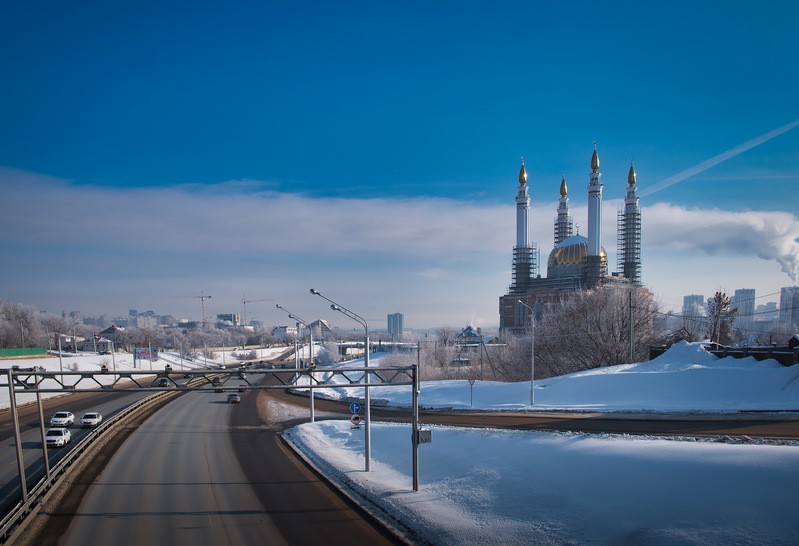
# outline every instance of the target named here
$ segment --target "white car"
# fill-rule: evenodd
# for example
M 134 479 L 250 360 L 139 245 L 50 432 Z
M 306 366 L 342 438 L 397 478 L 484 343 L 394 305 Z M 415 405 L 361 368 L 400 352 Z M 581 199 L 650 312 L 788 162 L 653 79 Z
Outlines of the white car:
M 81 427 L 95 427 L 101 424 L 102 420 L 101 414 L 94 412 L 88 412 L 83 415 L 81 419 Z
M 71 441 L 71 434 L 69 430 L 65 428 L 52 428 L 47 430 L 45 437 L 47 447 L 62 447 Z
M 71 412 L 61 411 L 55 413 L 52 417 L 50 421 L 50 426 L 53 427 L 62 427 L 60 428 L 68 427 L 74 424 L 75 420 L 74 416 Z

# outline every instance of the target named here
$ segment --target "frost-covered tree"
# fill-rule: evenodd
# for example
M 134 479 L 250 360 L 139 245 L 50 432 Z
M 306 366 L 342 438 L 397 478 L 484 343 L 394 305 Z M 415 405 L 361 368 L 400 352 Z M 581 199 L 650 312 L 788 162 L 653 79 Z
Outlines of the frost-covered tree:
M 542 321 L 536 324 L 536 378 L 553 376 L 610 365 L 647 360 L 650 346 L 659 342 L 654 327 L 658 305 L 651 292 L 645 289 L 628 285 L 609 284 L 590 291 L 576 292 L 563 299 L 546 312 Z M 529 362 L 529 347 L 526 361 Z
M 709 339 L 714 342 L 724 345 L 731 343 L 733 341 L 732 334 L 733 323 L 738 311 L 738 308 L 731 308 L 731 300 L 724 292 L 717 291 L 713 297 L 708 299 L 708 330 L 707 334 Z

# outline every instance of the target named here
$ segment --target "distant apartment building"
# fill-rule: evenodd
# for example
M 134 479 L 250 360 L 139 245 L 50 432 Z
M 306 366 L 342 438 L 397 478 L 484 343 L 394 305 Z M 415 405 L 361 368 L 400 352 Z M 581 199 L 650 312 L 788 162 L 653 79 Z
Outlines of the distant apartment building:
M 683 301 L 682 313 L 683 319 L 683 327 L 686 331 L 699 334 L 703 329 L 706 313 L 705 300 L 703 295 L 692 294 L 684 296 Z
M 221 328 L 239 326 L 241 323 L 240 315 L 235 313 L 227 313 L 223 314 L 217 314 L 217 326 Z
M 757 322 L 776 321 L 779 317 L 777 302 L 766 302 L 768 303 L 757 305 L 755 308 L 755 321 Z
M 271 331 L 272 336 L 279 338 L 292 337 L 296 337 L 298 332 L 296 326 L 274 326 Z
M 735 327 L 739 329 L 746 330 L 751 329 L 754 317 L 755 301 L 755 289 L 736 289 L 731 299 L 731 309 L 737 309 L 737 315 L 735 319 Z
M 404 328 L 404 315 L 398 312 L 387 315 L 387 330 L 392 339 L 396 341 L 402 339 Z
M 785 287 L 781 288 L 779 307 L 780 323 L 786 326 L 799 325 L 799 286 Z

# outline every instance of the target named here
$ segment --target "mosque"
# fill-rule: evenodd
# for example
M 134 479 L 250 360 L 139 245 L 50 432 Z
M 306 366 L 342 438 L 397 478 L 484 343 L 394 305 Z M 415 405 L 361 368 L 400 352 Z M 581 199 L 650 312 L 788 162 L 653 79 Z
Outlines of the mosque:
M 618 213 L 617 254 L 617 273 L 608 276 L 607 253 L 601 245 L 602 207 L 602 188 L 599 158 L 595 144 L 591 159 L 588 189 L 588 237 L 573 233 L 574 226 L 568 203 L 565 174 L 561 181 L 557 216 L 554 221 L 554 245 L 547 262 L 547 276 L 542 278 L 538 271 L 538 248 L 529 238 L 530 197 L 526 170 L 523 160 L 519 174 L 519 186 L 516 198 L 517 241 L 513 251 L 512 280 L 507 294 L 499 298 L 500 331 L 523 332 L 529 320 L 530 308 L 534 309 L 536 320 L 540 320 L 548 304 L 555 303 L 572 292 L 592 289 L 609 282 L 629 282 L 639 287 L 641 283 L 641 217 L 636 185 L 636 173 L 631 162 L 627 180 L 628 184 L 624 206 Z

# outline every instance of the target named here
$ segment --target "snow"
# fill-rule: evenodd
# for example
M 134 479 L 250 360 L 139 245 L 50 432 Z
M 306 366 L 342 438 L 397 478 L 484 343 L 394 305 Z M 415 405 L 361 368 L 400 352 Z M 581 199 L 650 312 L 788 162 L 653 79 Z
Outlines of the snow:
M 680 342 L 652 361 L 605 367 L 548 379 L 535 381 L 535 406 L 530 406 L 530 382 L 506 383 L 490 381 L 475 381 L 471 401 L 469 381 L 455 380 L 423 382 L 419 404 L 425 408 L 438 408 L 531 411 L 562 409 L 594 411 L 690 412 L 787 411 L 799 411 L 799 366 L 785 367 L 774 360 L 757 361 L 752 357 L 737 359 L 731 357 L 719 358 L 707 352 L 697 343 Z M 386 386 L 375 390 L 371 397 L 392 406 L 411 407 L 410 388 Z M 356 393 L 356 389 L 331 388 L 316 390 L 317 395 L 340 400 Z M 380 358 L 372 357 L 370 365 L 379 366 Z M 363 365 L 361 361 L 345 364 L 349 366 Z
M 372 422 L 371 473 L 364 472 L 363 427 L 354 430 L 346 419 L 300 424 L 284 434 L 310 461 L 373 512 L 407 534 L 413 541 L 437 544 L 728 544 L 799 544 L 799 522 L 794 514 L 799 482 L 799 442 L 685 438 L 473 429 L 431 426 L 433 443 L 420 445 L 420 492 L 412 491 L 410 425 Z M 725 413 L 729 419 L 738 411 L 770 411 L 773 417 L 794 417 L 799 407 L 799 366 L 784 367 L 772 360 L 718 358 L 705 352 L 698 344 L 679 343 L 654 361 L 613 366 L 535 382 L 535 406 L 530 406 L 530 383 L 475 382 L 472 405 L 467 380 L 423 382 L 420 398 L 423 407 L 503 411 L 585 410 L 590 412 Z M 372 399 L 382 405 L 410 407 L 410 386 L 374 387 Z M 63 358 L 65 370 L 74 363 L 80 370 L 97 369 L 110 357 L 72 356 Z M 270 402 L 264 410 L 273 421 L 294 419 L 308 414 Z M 362 390 L 336 387 L 314 391 L 329 398 L 362 397 Z M 13 361 L 23 367 L 39 365 L 58 371 L 58 358 Z M 163 352 L 153 371 L 168 363 L 180 370 L 178 356 Z M 133 369 L 130 355 L 116 355 L 117 369 Z M 8 405 L 7 389 L 0 389 L 0 404 Z M 334 366 L 362 367 L 361 360 Z M 382 358 L 375 354 L 370 363 L 378 367 Z
M 318 467 L 374 513 L 381 514 L 415 541 L 437 544 L 582 544 L 631 543 L 666 544 L 799 543 L 799 527 L 794 512 L 799 479 L 799 445 L 740 444 L 591 434 L 483 430 L 433 426 L 433 443 L 420 445 L 420 491 L 413 492 L 409 425 L 373 423 L 371 473 L 364 472 L 363 429 L 353 431 L 348 421 L 337 420 L 303 424 L 285 434 Z
M 364 472 L 363 428 L 353 429 L 347 420 L 304 423 L 285 432 L 286 438 L 310 461 L 366 507 L 415 541 L 436 544 L 726 544 L 730 543 L 799 544 L 799 523 L 794 515 L 799 481 L 799 442 L 785 441 L 678 438 L 600 434 L 494 430 L 431 426 L 433 442 L 419 446 L 420 492 L 412 491 L 410 425 L 372 422 L 371 472 Z M 576 409 L 610 412 L 624 411 L 699 413 L 749 410 L 796 411 L 799 407 L 799 366 L 786 368 L 773 361 L 720 359 L 705 352 L 698 344 L 680 343 L 653 361 L 604 368 L 536 382 L 536 408 L 529 406 L 529 382 L 510 384 L 475 382 L 473 410 L 531 410 Z M 420 400 L 425 407 L 471 408 L 468 381 L 423 382 Z M 373 398 L 392 406 L 410 406 L 410 387 L 380 387 L 373 390 Z M 329 397 L 352 396 L 355 389 L 324 389 Z

